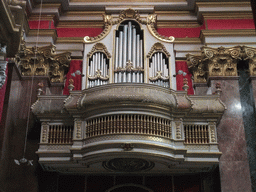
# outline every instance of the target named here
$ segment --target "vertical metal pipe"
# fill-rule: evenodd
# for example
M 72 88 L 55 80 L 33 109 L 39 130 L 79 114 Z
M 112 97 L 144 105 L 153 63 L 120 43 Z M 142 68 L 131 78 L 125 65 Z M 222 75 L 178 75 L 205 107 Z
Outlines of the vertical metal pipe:
M 101 53 L 98 53 L 98 69 L 101 70 Z M 100 79 L 97 80 L 97 84 L 99 87 L 100 83 Z M 101 72 L 101 71 L 100 70 L 100 72 Z
M 119 61 L 118 58 L 119 60 L 119 37 L 116 37 L 116 41 L 115 44 L 116 42 L 115 51 L 115 63 L 114 70 L 117 69 Z M 117 83 L 117 73 L 114 73 L 114 83 Z
M 160 71 L 162 72 L 162 76 L 164 76 L 163 73 L 163 54 L 161 51 L 160 55 L 160 59 L 159 57 L 160 63 Z M 160 80 L 160 86 L 163 86 L 164 84 L 163 85 L 164 81 L 162 80 Z
M 152 61 L 149 66 L 149 77 L 152 77 Z M 153 82 L 149 81 L 150 84 Z
M 140 40 L 140 67 L 143 68 L 144 68 L 143 65 L 144 61 L 143 63 L 144 60 L 143 53 L 143 42 L 144 41 Z M 140 83 L 143 83 L 143 72 L 140 72 Z
M 137 68 L 136 67 L 136 29 L 134 25 L 133 28 L 133 34 L 132 38 L 133 42 L 133 53 L 132 57 L 133 67 Z M 132 82 L 136 82 L 136 75 L 133 71 L 132 78 Z
M 132 49 L 132 26 L 130 21 L 128 24 L 128 51 L 127 49 L 128 55 L 128 59 L 126 59 L 131 61 Z
M 95 54 L 94 53 L 92 60 L 92 72 L 91 76 L 94 76 L 95 74 L 95 68 L 96 62 L 95 64 L 96 58 Z M 95 80 L 92 80 L 92 87 L 96 86 L 95 85 Z
M 154 66 L 155 70 L 155 77 L 157 73 L 157 54 L 154 54 L 154 60 L 155 66 L 154 64 L 155 68 Z M 157 84 L 157 82 L 156 80 L 154 84 Z
M 94 61 L 90 60 L 90 69 L 88 74 L 92 76 L 93 70 L 93 62 Z M 89 87 L 92 87 L 92 81 L 88 79 Z
M 105 74 L 104 60 L 104 54 L 102 53 L 100 53 L 101 59 L 101 63 L 100 64 L 102 73 L 101 73 L 103 77 L 105 77 L 104 72 Z M 100 80 L 100 84 L 102 85 L 103 84 L 103 80 Z
M 128 25 L 125 25 L 124 28 L 123 44 L 123 68 L 127 67 L 126 66 L 127 58 L 127 35 Z M 126 82 L 126 72 L 124 72 L 123 75 L 123 82 Z
M 137 52 L 136 59 L 137 63 L 136 61 L 136 67 L 137 69 L 140 65 L 140 51 L 139 53 L 140 49 L 140 45 L 139 47 L 140 43 L 140 34 L 137 34 L 136 39 L 136 45 L 137 43 L 136 47 L 137 45 L 136 52 Z M 137 72 L 136 83 L 139 83 L 139 78 L 140 80 L 139 73 L 139 72 Z
M 122 63 L 123 59 L 122 58 L 123 54 L 122 56 L 123 50 L 123 33 L 124 32 L 120 31 L 119 42 L 120 42 L 119 47 L 119 51 L 118 49 L 119 53 L 119 62 L 118 67 L 122 68 Z M 122 74 L 123 73 L 119 72 L 118 79 L 118 83 L 121 83 L 122 81 Z

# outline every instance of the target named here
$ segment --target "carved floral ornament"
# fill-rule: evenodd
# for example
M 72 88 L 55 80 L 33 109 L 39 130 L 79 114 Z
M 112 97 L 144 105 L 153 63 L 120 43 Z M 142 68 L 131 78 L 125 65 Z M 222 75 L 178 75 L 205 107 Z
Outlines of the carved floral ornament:
M 256 76 L 256 48 L 249 47 L 245 46 L 238 46 L 226 48 L 222 47 L 216 48 L 211 48 L 205 46 L 201 48 L 203 54 L 199 55 L 186 54 L 187 58 L 188 67 L 192 73 L 194 79 L 194 83 L 205 83 L 209 77 L 218 76 L 237 76 L 237 64 L 239 60 L 249 60 L 249 70 L 251 76 Z
M 71 54 L 70 52 L 66 52 L 58 54 L 57 55 L 55 51 L 56 49 L 55 45 L 52 44 L 48 46 L 40 47 L 26 47 L 25 42 L 23 40 L 20 50 L 16 56 L 16 58 L 22 76 L 49 76 L 51 82 L 56 83 L 60 83 L 64 82 L 64 75 L 66 74 L 69 67 L 69 64 L 71 60 Z
M 130 8 L 120 12 L 120 14 L 118 18 L 115 18 L 110 15 L 103 15 L 104 19 L 104 28 L 103 32 L 99 35 L 95 37 L 91 37 L 87 36 L 84 37 L 84 42 L 87 43 L 93 43 L 97 42 L 101 40 L 107 36 L 111 30 L 111 26 L 122 22 L 123 21 L 127 19 L 131 20 L 135 20 L 139 23 L 145 25 L 147 25 L 149 32 L 157 39 L 161 41 L 172 43 L 176 39 L 172 36 L 168 37 L 160 35 L 157 31 L 156 28 L 156 24 L 157 18 L 156 14 L 152 14 L 147 16 L 148 17 L 141 17 L 137 10 L 134 10 Z

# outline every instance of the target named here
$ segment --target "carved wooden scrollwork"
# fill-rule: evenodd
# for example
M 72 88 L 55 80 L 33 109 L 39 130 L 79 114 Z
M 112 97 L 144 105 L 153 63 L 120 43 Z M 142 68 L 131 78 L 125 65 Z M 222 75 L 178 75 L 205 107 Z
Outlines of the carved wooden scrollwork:
M 134 20 L 141 24 L 147 25 L 149 32 L 157 39 L 161 41 L 172 43 L 176 39 L 172 36 L 168 37 L 160 35 L 157 31 L 156 28 L 156 22 L 157 16 L 154 14 L 150 15 L 147 17 L 141 17 L 137 10 L 134 10 L 130 8 L 129 9 L 123 10 L 121 11 L 119 16 L 117 18 L 113 16 L 109 15 L 104 15 L 104 29 L 102 33 L 95 37 L 91 37 L 87 36 L 84 37 L 84 43 L 94 43 L 99 41 L 106 37 L 110 32 L 111 30 L 111 26 L 117 24 L 118 24 L 127 19 Z
M 58 54 L 57 55 L 55 51 L 56 49 L 55 45 L 52 44 L 48 46 L 40 47 L 26 47 L 25 42 L 24 40 L 20 49 L 20 50 L 16 56 L 16 59 L 18 63 L 18 65 L 21 71 L 21 75 L 24 76 L 49 76 L 51 82 L 55 83 L 59 83 L 64 82 L 64 75 L 66 74 L 69 67 L 69 64 L 71 60 L 71 54 L 70 52 L 66 52 Z
M 207 70 L 205 65 L 203 64 L 201 56 L 197 56 L 189 54 L 187 54 L 187 61 L 188 67 L 191 72 L 193 75 L 194 83 L 205 83 L 207 79 Z

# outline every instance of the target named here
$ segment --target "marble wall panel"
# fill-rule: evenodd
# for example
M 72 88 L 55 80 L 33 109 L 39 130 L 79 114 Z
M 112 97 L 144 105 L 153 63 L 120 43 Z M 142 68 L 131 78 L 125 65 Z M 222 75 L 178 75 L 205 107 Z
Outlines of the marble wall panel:
M 249 165 L 247 155 L 246 142 L 242 110 L 240 99 L 239 87 L 238 80 L 227 79 L 223 80 L 219 79 L 211 80 L 211 86 L 214 92 L 214 88 L 216 83 L 220 83 L 222 92 L 220 98 L 226 105 L 227 109 L 224 114 L 217 127 L 217 132 L 218 138 L 219 148 L 223 155 L 220 158 L 220 166 L 221 188 L 223 192 L 225 191 L 229 192 L 230 191 L 251 191 L 251 183 Z

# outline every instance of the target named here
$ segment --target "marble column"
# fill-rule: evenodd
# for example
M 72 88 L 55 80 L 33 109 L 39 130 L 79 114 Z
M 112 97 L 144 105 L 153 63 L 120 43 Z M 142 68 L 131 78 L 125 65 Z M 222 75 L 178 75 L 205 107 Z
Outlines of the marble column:
M 216 83 L 220 83 L 222 92 L 220 97 L 221 101 L 223 101 L 227 108 L 224 114 L 217 127 L 217 131 L 218 137 L 219 148 L 222 153 L 220 160 L 219 166 L 220 170 L 221 190 L 224 192 L 231 192 L 239 191 L 248 192 L 252 191 L 251 184 L 250 172 L 247 154 L 246 143 L 245 131 L 243 119 L 242 109 L 240 99 L 239 86 L 238 77 L 228 77 L 224 78 L 210 78 L 210 84 L 213 89 L 213 92 L 215 92 L 214 86 L 215 88 Z

